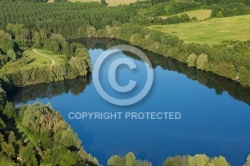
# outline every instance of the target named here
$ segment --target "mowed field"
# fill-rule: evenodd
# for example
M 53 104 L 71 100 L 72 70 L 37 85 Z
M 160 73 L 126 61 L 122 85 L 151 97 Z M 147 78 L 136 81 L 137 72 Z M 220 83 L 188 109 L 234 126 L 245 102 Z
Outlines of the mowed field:
M 223 42 L 221 41 L 230 40 L 242 40 L 240 41 L 250 40 L 250 15 L 243 15 L 245 16 L 240 16 L 220 18 L 214 18 L 202 21 L 176 24 L 166 25 L 156 25 L 150 26 L 147 28 L 151 29 L 178 36 L 180 39 L 185 41 L 186 42 L 202 43 L 213 44 L 217 44 Z
M 198 20 L 203 20 L 210 17 L 211 15 L 211 10 L 194 10 L 196 11 L 192 11 L 184 12 L 177 15 L 180 16 L 182 14 L 187 14 L 191 19 L 194 15 Z M 169 16 L 162 16 L 160 17 L 164 19 L 168 17 Z
M 126 4 L 134 3 L 138 0 L 106 0 L 106 2 L 107 2 L 109 6 L 114 6 Z M 94 1 L 100 2 L 100 0 L 70 0 L 68 1 L 75 2 L 96 2 Z

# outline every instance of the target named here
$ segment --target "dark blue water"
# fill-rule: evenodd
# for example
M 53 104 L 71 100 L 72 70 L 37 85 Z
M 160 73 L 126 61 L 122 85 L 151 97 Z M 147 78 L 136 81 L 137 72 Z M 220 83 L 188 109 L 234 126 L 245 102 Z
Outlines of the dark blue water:
M 124 155 L 131 151 L 140 159 L 152 161 L 153 165 L 161 165 L 168 156 L 193 154 L 205 154 L 211 157 L 223 155 L 233 165 L 242 165 L 246 160 L 248 154 L 250 154 L 250 106 L 243 101 L 237 100 L 226 92 L 219 93 L 211 89 L 195 80 L 190 79 L 185 75 L 177 72 L 164 69 L 160 66 L 155 66 L 154 71 L 155 76 L 153 86 L 149 94 L 140 102 L 131 106 L 122 107 L 113 105 L 102 99 L 95 89 L 93 82 L 86 86 L 85 90 L 80 93 L 73 93 L 69 90 L 50 97 L 47 96 L 35 99 L 28 100 L 28 104 L 36 102 L 51 103 L 52 107 L 59 111 L 64 118 L 72 127 L 82 141 L 84 149 L 98 159 L 100 164 L 106 165 L 108 159 L 113 155 Z M 67 116 L 71 112 L 180 112 L 182 116 L 180 120 L 133 120 L 124 118 L 113 120 L 92 120 L 88 119 L 82 120 L 72 120 Z M 119 84 L 126 85 L 130 79 L 138 81 L 138 87 L 134 94 L 141 90 L 140 85 L 145 81 L 146 75 L 142 70 L 131 72 L 125 65 L 118 70 L 117 80 Z M 108 85 L 108 81 L 105 76 L 107 74 L 106 69 L 107 65 L 102 71 L 101 79 L 106 90 L 115 95 Z M 104 51 L 101 49 L 90 49 L 89 52 L 94 66 L 96 58 Z M 139 69 L 143 69 L 144 63 L 140 61 L 121 53 L 116 58 L 124 57 L 134 61 L 139 67 Z

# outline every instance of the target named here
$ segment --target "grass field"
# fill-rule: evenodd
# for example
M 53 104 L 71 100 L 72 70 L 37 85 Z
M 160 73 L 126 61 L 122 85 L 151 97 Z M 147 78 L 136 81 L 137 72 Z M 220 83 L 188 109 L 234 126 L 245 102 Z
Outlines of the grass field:
M 202 43 L 213 44 L 217 44 L 223 41 L 228 40 L 242 40 L 240 41 L 249 40 L 250 38 L 250 15 L 243 15 L 245 16 L 240 16 L 221 18 L 214 18 L 204 21 L 193 22 L 176 24 L 168 25 L 156 25 L 150 26 L 147 28 L 163 32 L 168 34 L 172 34 L 177 36 L 182 40 L 186 42 Z
M 38 67 L 46 65 L 51 65 L 51 59 L 45 57 L 38 54 L 31 50 L 24 52 L 24 57 L 15 62 L 8 62 L 4 67 L 0 69 L 0 72 L 9 73 L 13 72 L 13 71 L 25 69 L 26 70 L 30 69 L 33 67 Z M 36 49 L 38 52 L 54 59 L 56 64 L 59 64 L 66 63 L 66 57 L 65 55 L 61 55 L 53 54 L 53 52 L 48 50 L 42 49 Z
M 186 14 L 191 18 L 194 16 L 199 20 L 203 20 L 210 17 L 211 13 L 211 10 L 194 10 L 196 11 L 192 11 L 184 12 L 177 15 Z M 161 16 L 161 18 L 165 18 L 164 19 L 168 17 L 169 16 Z

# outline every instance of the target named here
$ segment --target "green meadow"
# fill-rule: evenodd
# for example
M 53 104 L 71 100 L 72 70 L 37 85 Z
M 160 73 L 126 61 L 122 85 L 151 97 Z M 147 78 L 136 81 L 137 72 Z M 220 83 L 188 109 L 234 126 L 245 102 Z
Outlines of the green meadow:
M 202 43 L 213 44 L 217 44 L 227 40 L 238 40 L 242 41 L 249 40 L 250 38 L 250 15 L 242 15 L 244 16 L 239 16 L 220 18 L 213 18 L 201 21 L 184 23 L 167 25 L 157 25 L 149 26 L 148 28 L 152 30 L 155 30 L 163 32 L 167 34 L 176 35 L 182 40 L 186 42 Z
M 34 67 L 40 67 L 46 65 L 52 65 L 51 57 L 55 62 L 55 64 L 59 64 L 66 63 L 66 55 L 60 54 L 54 54 L 52 51 L 44 49 L 36 49 L 36 51 L 40 53 L 40 54 L 38 54 L 32 50 L 28 50 L 24 52 L 24 56 L 20 59 L 14 62 L 11 61 L 7 63 L 4 67 L 0 69 L 0 72 L 7 73 L 11 73 L 17 70 L 26 70 L 30 69 Z M 45 56 L 39 55 L 42 54 L 45 55 Z M 46 55 L 47 57 L 45 57 Z M 50 58 L 48 58 L 49 56 Z

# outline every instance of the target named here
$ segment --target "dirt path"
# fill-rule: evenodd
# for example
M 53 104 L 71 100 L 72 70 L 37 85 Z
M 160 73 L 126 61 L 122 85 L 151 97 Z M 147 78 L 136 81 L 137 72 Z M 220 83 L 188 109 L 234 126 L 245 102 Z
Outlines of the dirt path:
M 35 53 L 47 58 L 49 58 L 51 61 L 51 65 L 54 65 L 56 63 L 54 59 L 46 55 L 39 53 L 37 50 L 33 49 L 33 53 L 34 51 Z

